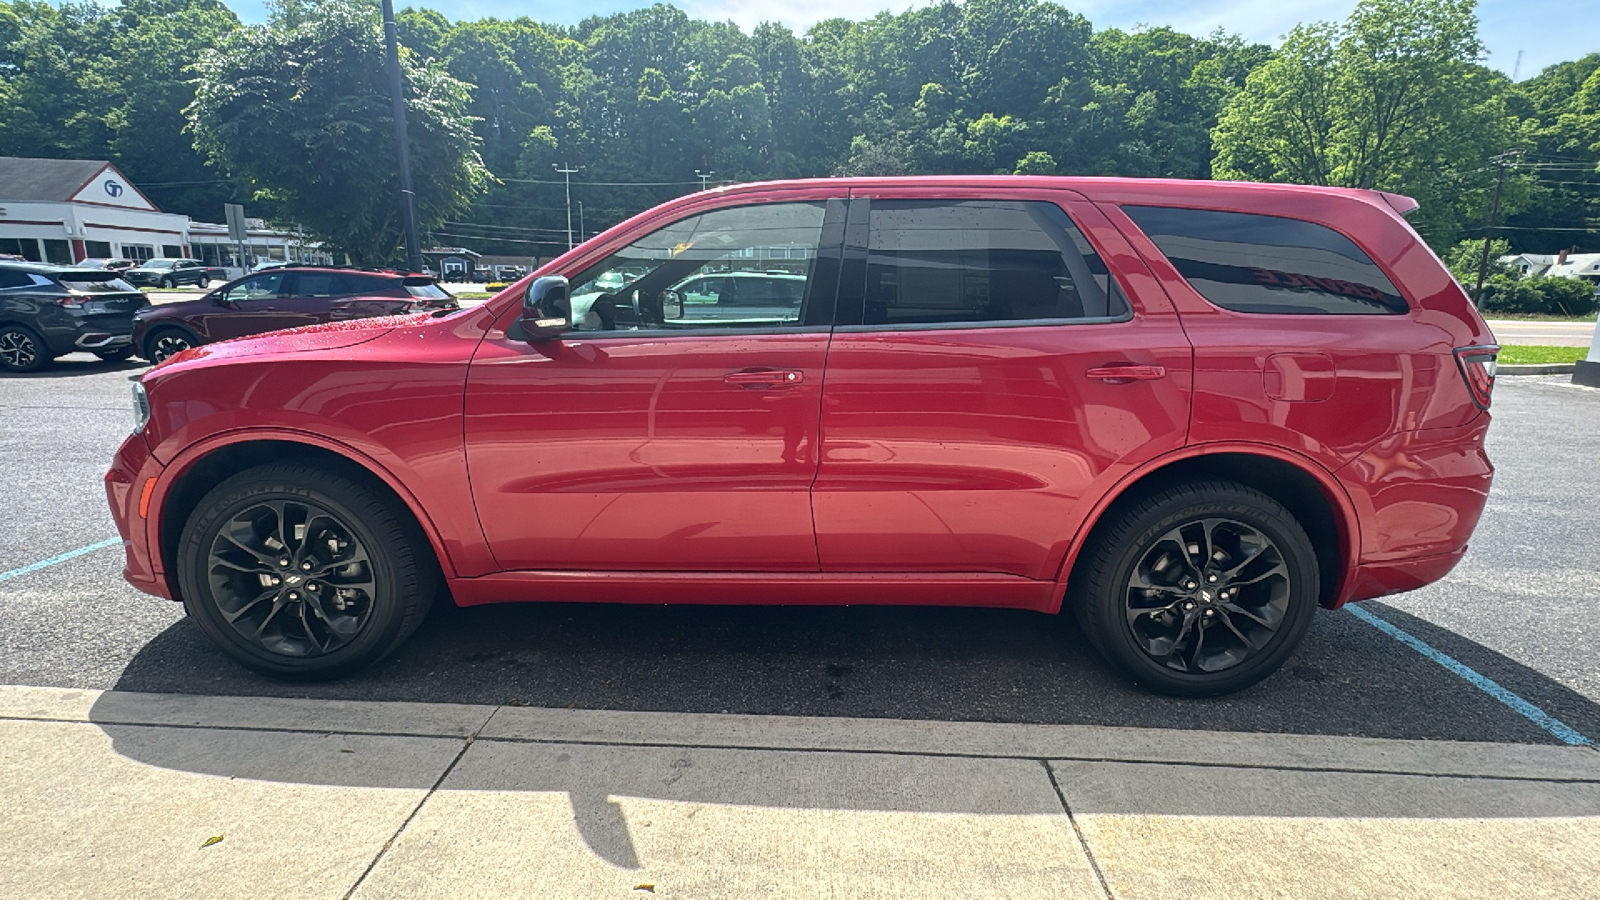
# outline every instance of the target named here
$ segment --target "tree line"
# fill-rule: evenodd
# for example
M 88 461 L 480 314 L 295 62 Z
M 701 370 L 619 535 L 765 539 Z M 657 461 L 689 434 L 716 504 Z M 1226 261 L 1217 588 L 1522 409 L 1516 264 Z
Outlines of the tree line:
M 1558 64 L 1519 84 L 1485 66 L 1473 0 L 1363 0 L 1346 21 L 1297 26 L 1276 50 L 1220 32 L 1196 38 L 1164 27 L 1096 30 L 1084 16 L 1043 0 L 949 0 L 861 21 L 828 19 L 799 34 L 772 22 L 746 32 L 731 23 L 695 20 L 668 4 L 589 19 L 569 28 L 525 19 L 454 21 L 431 9 L 405 8 L 398 17 L 419 213 L 434 243 L 545 257 L 567 246 L 562 168 L 582 168 L 572 177 L 586 235 L 708 182 L 858 174 L 1052 174 L 1271 180 L 1372 188 L 1418 197 L 1417 228 L 1440 250 L 1482 232 L 1501 153 L 1516 151 L 1505 177 L 1500 225 L 1513 248 L 1542 251 L 1594 242 L 1600 207 L 1600 53 Z M 110 158 L 163 208 L 214 222 L 225 200 L 317 236 L 369 264 L 393 259 L 400 232 L 392 130 L 377 3 L 366 0 L 277 0 L 265 25 L 244 27 L 220 0 L 123 0 L 117 5 L 0 1 L 0 155 Z

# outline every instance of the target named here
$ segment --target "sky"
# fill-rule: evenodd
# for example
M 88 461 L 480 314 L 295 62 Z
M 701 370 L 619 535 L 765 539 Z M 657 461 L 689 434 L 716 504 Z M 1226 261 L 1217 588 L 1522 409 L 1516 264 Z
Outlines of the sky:
M 1298 22 L 1343 20 L 1355 6 L 1355 0 L 1056 0 L 1089 19 L 1096 30 L 1112 27 L 1167 26 L 1195 35 L 1205 35 L 1220 27 L 1247 40 L 1275 45 Z M 1594 14 L 1578 12 L 1593 0 L 1479 0 L 1479 33 L 1489 52 L 1487 64 L 1522 81 L 1538 73 L 1543 67 L 1600 50 L 1600 30 L 1596 30 Z M 733 20 L 747 31 L 762 21 L 780 21 L 801 33 L 817 21 L 831 17 L 866 18 L 882 10 L 900 11 L 917 4 L 915 0 L 806 0 L 790 6 L 770 0 L 676 0 L 674 4 L 696 19 Z M 580 3 L 551 0 L 394 0 L 397 8 L 413 5 L 433 8 L 452 20 L 527 16 L 536 20 L 569 25 L 591 15 L 601 15 L 648 6 L 651 0 L 590 0 Z M 223 0 L 248 24 L 265 20 L 265 0 Z

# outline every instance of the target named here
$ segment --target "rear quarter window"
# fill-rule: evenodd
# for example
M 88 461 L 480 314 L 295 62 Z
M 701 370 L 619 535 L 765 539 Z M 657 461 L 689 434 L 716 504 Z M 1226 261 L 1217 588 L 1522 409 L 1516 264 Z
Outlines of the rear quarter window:
M 1292 218 L 1245 213 L 1146 206 L 1124 206 L 1124 210 L 1197 292 L 1214 305 L 1237 312 L 1264 314 L 1376 315 L 1405 313 L 1409 308 L 1397 287 L 1359 246 L 1343 235 L 1324 226 Z

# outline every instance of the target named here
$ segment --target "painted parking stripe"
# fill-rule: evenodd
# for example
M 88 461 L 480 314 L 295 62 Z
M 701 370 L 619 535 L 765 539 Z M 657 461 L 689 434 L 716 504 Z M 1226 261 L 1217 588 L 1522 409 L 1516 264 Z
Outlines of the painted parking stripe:
M 1454 673 L 1567 744 L 1572 745 L 1592 745 L 1590 739 L 1510 690 L 1391 623 L 1358 606 L 1352 605 L 1346 607 L 1352 614 Z
M 98 550 L 122 544 L 122 540 L 118 538 L 113 538 L 82 547 L 12 570 L 0 573 L 0 583 L 74 558 Z

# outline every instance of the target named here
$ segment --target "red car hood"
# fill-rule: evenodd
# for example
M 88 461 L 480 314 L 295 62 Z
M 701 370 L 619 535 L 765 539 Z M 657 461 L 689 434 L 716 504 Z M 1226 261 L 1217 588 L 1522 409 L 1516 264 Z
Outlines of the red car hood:
M 158 369 L 173 363 L 277 353 L 340 349 L 371 341 L 399 327 L 424 321 L 430 317 L 429 312 L 404 315 L 356 319 L 271 332 L 202 345 L 172 356 L 154 368 Z

